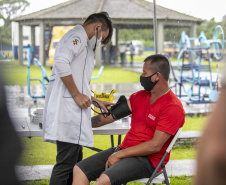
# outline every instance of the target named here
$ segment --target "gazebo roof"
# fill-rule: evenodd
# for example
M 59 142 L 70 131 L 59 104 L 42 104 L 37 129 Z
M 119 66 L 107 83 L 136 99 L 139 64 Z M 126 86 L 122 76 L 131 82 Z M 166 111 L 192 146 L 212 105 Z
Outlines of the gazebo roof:
M 80 19 L 82 20 L 88 17 L 92 13 L 104 11 L 108 12 L 113 21 L 117 19 L 120 23 L 120 20 L 140 20 L 153 19 L 153 4 L 144 0 L 71 0 L 64 3 L 29 14 L 20 16 L 13 19 L 12 21 L 21 22 L 21 21 L 44 20 L 65 20 Z M 185 21 L 201 23 L 202 21 L 201 19 L 172 10 L 156 5 L 156 15 L 158 20 L 166 20 Z

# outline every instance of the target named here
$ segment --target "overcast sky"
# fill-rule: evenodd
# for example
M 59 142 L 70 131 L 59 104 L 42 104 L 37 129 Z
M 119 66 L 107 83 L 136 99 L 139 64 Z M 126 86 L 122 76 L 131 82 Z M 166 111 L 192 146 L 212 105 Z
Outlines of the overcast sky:
M 196 17 L 209 20 L 214 17 L 216 21 L 221 21 L 223 16 L 226 14 L 226 0 L 156 0 L 156 4 L 171 9 L 175 10 L 179 12 L 188 14 L 193 16 Z M 41 9 L 47 8 L 54 5 L 67 1 L 68 0 L 27 0 L 30 2 L 30 6 L 28 7 L 24 13 L 29 13 L 40 10 Z M 148 1 L 153 2 L 153 0 Z

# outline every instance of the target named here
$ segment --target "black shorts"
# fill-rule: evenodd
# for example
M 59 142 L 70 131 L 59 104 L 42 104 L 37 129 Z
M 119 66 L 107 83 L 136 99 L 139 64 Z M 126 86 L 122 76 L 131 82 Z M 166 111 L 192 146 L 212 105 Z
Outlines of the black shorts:
M 122 149 L 116 147 L 114 148 L 111 148 L 104 151 L 102 151 L 88 158 L 83 160 L 76 164 L 84 173 L 87 177 L 89 181 L 95 181 L 102 173 L 107 175 L 108 176 L 110 180 L 112 185 L 124 184 L 130 181 L 142 178 L 149 178 L 153 172 L 155 168 L 153 166 L 148 157 L 133 157 L 125 158 L 119 161 L 113 165 L 109 168 L 105 170 L 105 165 L 107 160 L 110 155 Z

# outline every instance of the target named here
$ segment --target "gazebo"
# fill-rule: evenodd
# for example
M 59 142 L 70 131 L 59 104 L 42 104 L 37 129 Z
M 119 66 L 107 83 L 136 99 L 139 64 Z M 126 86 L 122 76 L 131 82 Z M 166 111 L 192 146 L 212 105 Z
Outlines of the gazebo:
M 44 32 L 46 26 L 68 25 L 83 24 L 84 20 L 92 13 L 104 11 L 108 12 L 112 20 L 114 27 L 116 31 L 116 48 L 118 45 L 118 33 L 119 29 L 127 28 L 136 29 L 148 28 L 153 29 L 153 23 L 154 13 L 153 4 L 144 0 L 71 0 L 64 3 L 58 4 L 58 5 L 29 14 L 20 16 L 11 20 L 19 23 L 18 29 L 19 35 L 19 63 L 22 64 L 23 58 L 23 26 L 31 26 L 31 40 L 34 45 L 35 43 L 35 27 L 38 26 L 40 27 L 40 38 L 39 59 L 42 64 L 45 64 L 45 53 Z M 181 27 L 187 27 L 190 29 L 190 33 L 191 37 L 196 37 L 196 25 L 201 23 L 202 20 L 185 14 L 156 5 L 157 28 L 158 32 L 157 36 L 158 44 L 158 50 L 159 52 L 163 51 L 164 33 L 164 28 Z M 96 56 L 97 64 L 100 57 L 100 47 L 97 51 Z

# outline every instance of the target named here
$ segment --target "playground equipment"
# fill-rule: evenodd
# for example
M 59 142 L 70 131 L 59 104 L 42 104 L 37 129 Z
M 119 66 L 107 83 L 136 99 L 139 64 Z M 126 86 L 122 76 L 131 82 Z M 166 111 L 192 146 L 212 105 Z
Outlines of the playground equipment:
M 198 38 L 189 38 L 184 31 L 182 32 L 181 37 L 179 44 L 179 49 L 180 51 L 188 49 L 192 49 L 192 46 L 191 41 L 195 42 L 194 43 L 193 45 L 197 45 L 194 47 L 205 50 L 211 49 L 213 50 L 213 54 L 216 59 L 220 61 L 223 56 L 224 46 L 224 42 L 225 38 L 224 37 L 224 33 L 223 28 L 219 25 L 215 27 L 213 34 L 213 39 L 211 40 L 207 40 L 207 39 L 204 32 L 202 31 L 199 36 Z
M 46 91 L 46 87 L 49 81 L 49 78 L 47 73 L 45 69 L 37 59 L 35 58 L 32 60 L 40 67 L 42 74 L 42 75 L 41 79 L 31 78 L 30 75 L 31 57 L 29 53 L 28 51 L 27 60 L 27 77 L 28 91 L 28 95 L 32 98 L 35 104 L 37 102 L 37 98 L 45 98 Z M 42 84 L 42 88 L 43 92 L 42 94 L 36 95 L 31 93 L 31 81 L 38 81 Z M 101 66 L 97 76 L 92 76 L 91 79 L 96 79 L 100 78 L 101 75 L 103 71 L 104 67 L 105 66 Z
M 214 57 L 218 60 L 222 58 L 224 50 L 224 33 L 222 28 L 219 24 L 214 30 L 213 35 L 213 40 L 207 40 L 206 36 L 205 36 L 204 32 L 201 32 L 198 38 L 189 38 L 184 31 L 182 32 L 180 41 L 179 46 L 180 51 L 177 60 L 177 67 L 180 72 L 180 79 L 178 80 L 179 88 L 179 96 L 180 98 L 184 97 L 188 97 L 188 100 L 184 100 L 188 103 L 186 104 L 194 103 L 198 104 L 199 103 L 204 103 L 215 102 L 218 98 L 218 67 L 217 67 L 215 80 L 213 80 L 210 61 L 210 56 L 209 49 L 212 47 L 214 53 Z M 185 93 L 182 95 L 182 86 Z M 187 88 L 184 87 L 186 83 Z M 206 55 L 206 57 L 203 56 Z
M 103 71 L 104 67 L 105 66 L 101 66 L 100 68 L 97 76 L 92 76 L 91 79 L 99 79 Z
M 31 62 L 30 57 L 31 57 L 29 53 L 28 52 L 27 63 L 27 77 L 28 91 L 28 95 L 32 98 L 33 98 L 34 103 L 38 102 L 37 101 L 37 98 L 45 98 L 46 90 L 46 85 L 48 84 L 49 80 L 48 74 L 47 73 L 45 69 L 37 59 L 35 58 L 32 60 L 40 67 L 42 74 L 42 75 L 41 79 L 33 78 L 30 77 L 30 64 Z M 32 94 L 31 91 L 31 81 L 39 81 L 42 85 L 42 87 L 43 93 L 38 95 L 36 94 Z
M 0 52 L 0 56 L 5 59 L 6 58 L 7 58 L 4 54 Z

